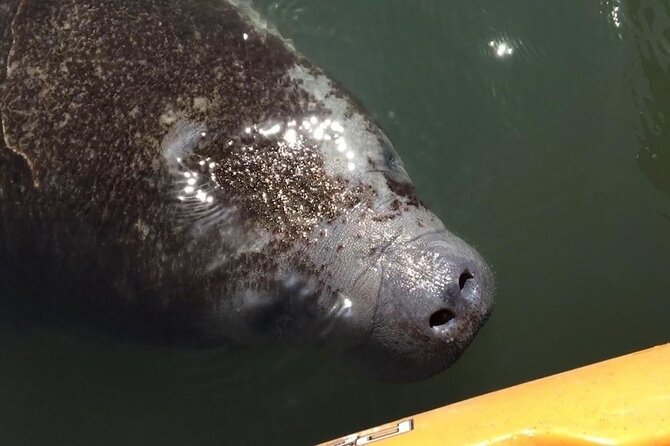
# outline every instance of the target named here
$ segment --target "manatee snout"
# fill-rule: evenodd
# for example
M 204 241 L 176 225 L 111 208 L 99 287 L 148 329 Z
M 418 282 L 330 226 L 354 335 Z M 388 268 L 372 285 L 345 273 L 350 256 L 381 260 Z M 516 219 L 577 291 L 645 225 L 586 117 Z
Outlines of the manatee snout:
M 489 316 L 493 306 L 494 285 L 491 270 L 479 254 L 471 247 L 444 229 L 390 249 L 381 261 L 382 275 L 371 334 L 369 338 L 356 353 L 365 369 L 378 379 L 396 381 L 418 380 L 427 378 L 446 369 L 460 356 Z

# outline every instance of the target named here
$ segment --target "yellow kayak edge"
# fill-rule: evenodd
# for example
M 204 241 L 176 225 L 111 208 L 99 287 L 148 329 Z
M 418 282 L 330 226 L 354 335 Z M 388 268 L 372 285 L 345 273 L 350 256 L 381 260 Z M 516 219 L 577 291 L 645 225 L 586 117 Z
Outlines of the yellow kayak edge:
M 356 446 L 373 444 L 383 446 L 512 445 L 516 446 L 659 445 L 670 445 L 670 343 L 487 394 L 403 419 L 324 443 L 319 446 Z

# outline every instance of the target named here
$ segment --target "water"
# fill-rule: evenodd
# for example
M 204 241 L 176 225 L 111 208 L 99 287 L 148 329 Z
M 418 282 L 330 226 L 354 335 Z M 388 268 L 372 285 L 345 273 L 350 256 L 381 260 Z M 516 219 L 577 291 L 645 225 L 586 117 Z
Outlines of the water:
M 424 383 L 399 385 L 374 383 L 342 362 L 317 352 L 290 352 L 274 350 L 189 352 L 119 344 L 21 324 L 0 325 L 0 431 L 4 443 L 16 445 L 145 445 L 308 444 L 538 377 L 670 341 L 670 4 L 667 0 L 457 1 L 255 0 L 255 5 L 301 50 L 349 88 L 373 112 L 396 145 L 422 196 L 449 227 L 475 245 L 494 267 L 498 287 L 496 312 L 463 358 L 448 371 Z

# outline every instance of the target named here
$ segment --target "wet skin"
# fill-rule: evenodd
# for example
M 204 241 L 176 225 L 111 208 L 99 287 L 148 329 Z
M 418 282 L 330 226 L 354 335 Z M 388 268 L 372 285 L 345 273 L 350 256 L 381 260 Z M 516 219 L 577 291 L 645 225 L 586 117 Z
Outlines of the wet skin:
M 3 138 L 0 142 L 0 255 L 18 286 L 39 279 L 29 300 L 64 321 L 85 320 L 121 336 L 195 345 L 280 343 L 287 344 L 318 343 L 339 352 L 381 379 L 422 379 L 444 370 L 464 351 L 492 309 L 493 283 L 491 271 L 475 250 L 454 235 L 422 203 L 389 140 L 361 107 L 278 35 L 266 29 L 252 10 L 220 1 L 0 0 L 1 103 Z

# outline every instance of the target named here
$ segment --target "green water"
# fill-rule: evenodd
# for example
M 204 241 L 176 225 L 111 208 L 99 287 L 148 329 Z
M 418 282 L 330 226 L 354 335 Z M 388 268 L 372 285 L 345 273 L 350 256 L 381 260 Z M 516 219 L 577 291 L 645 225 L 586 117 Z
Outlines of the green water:
M 450 228 L 475 245 L 495 269 L 498 287 L 496 312 L 463 358 L 448 371 L 424 383 L 402 385 L 376 384 L 341 362 L 320 353 L 259 350 L 236 352 L 179 352 L 93 340 L 24 325 L 2 325 L 0 334 L 0 443 L 15 445 L 149 445 L 308 444 L 503 387 L 650 346 L 670 340 L 670 0 L 471 0 L 466 2 L 447 0 L 314 0 L 258 1 L 254 3 L 297 47 L 353 91 L 375 115 L 397 147 L 422 196 Z

